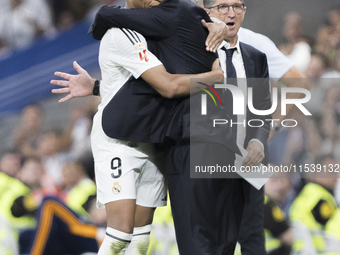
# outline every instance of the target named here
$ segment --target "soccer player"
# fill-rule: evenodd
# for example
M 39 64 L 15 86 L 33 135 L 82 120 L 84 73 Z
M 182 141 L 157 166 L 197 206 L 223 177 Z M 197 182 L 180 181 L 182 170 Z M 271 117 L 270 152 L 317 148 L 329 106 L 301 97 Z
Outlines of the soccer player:
M 128 29 L 112 28 L 106 32 L 100 43 L 99 60 L 102 75 L 102 80 L 100 84 L 100 95 L 102 100 L 94 119 L 91 136 L 92 148 L 95 160 L 95 165 L 97 189 L 97 203 L 99 207 L 105 207 L 107 214 L 107 229 L 105 238 L 98 254 L 121 254 L 126 250 L 126 254 L 146 254 L 154 209 L 155 207 L 165 205 L 166 189 L 164 185 L 164 178 L 158 168 L 162 168 L 163 161 L 162 154 L 155 149 L 153 144 L 145 143 L 138 143 L 109 138 L 105 133 L 102 126 L 102 117 L 103 111 L 112 98 L 119 97 L 120 89 L 132 76 L 137 79 L 141 77 L 158 91 L 162 96 L 171 97 L 189 94 L 189 89 L 190 78 L 200 77 L 213 78 L 222 78 L 223 74 L 219 67 L 219 61 L 215 61 L 212 72 L 196 75 L 169 75 L 161 63 L 152 53 L 148 51 L 146 41 L 142 35 Z M 132 1 L 127 3 L 127 7 L 134 7 L 138 8 L 143 1 Z M 55 74 L 68 80 L 72 78 L 71 74 L 59 73 Z M 80 73 L 86 72 L 74 61 L 74 68 Z M 51 83 L 58 85 L 65 85 L 68 81 L 52 81 Z M 99 94 L 99 80 L 93 89 L 95 94 Z M 72 94 L 66 97 L 60 101 L 62 102 L 72 98 Z M 66 92 L 68 88 L 59 90 L 59 92 Z M 159 4 L 156 0 L 149 4 Z M 113 247 L 116 247 L 114 252 L 112 253 Z

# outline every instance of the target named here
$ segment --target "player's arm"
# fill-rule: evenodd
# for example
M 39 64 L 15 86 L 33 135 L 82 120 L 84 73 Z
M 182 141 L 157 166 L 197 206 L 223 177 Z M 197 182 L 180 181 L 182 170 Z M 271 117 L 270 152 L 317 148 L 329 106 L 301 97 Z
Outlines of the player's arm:
M 187 74 L 171 74 L 166 71 L 163 65 L 160 65 L 147 70 L 140 76 L 158 92 L 163 96 L 169 98 L 184 96 L 190 94 L 190 78 L 210 78 L 212 83 L 220 82 L 223 78 L 223 72 L 220 67 L 219 63 L 219 59 L 216 59 L 212 67 L 212 71 L 200 74 L 193 75 Z M 95 80 L 74 60 L 73 65 L 78 74 L 74 75 L 62 72 L 55 72 L 54 75 L 66 80 L 52 80 L 49 82 L 53 85 L 57 85 L 64 88 L 54 89 L 53 88 L 52 93 L 57 94 L 62 94 L 69 93 L 59 101 L 60 104 L 70 99 L 78 97 L 83 97 L 93 95 L 93 89 Z
M 219 59 L 216 59 L 212 67 L 212 71 L 204 73 L 198 74 L 171 74 L 167 72 L 163 65 L 156 66 L 144 72 L 141 77 L 159 93 L 164 97 L 168 98 L 172 98 L 186 96 L 197 91 L 196 88 L 199 84 L 196 83 L 194 88 L 191 89 L 190 83 L 190 79 L 195 78 L 209 79 L 210 83 L 207 85 L 212 85 L 219 82 L 222 82 L 224 75 L 219 63 Z

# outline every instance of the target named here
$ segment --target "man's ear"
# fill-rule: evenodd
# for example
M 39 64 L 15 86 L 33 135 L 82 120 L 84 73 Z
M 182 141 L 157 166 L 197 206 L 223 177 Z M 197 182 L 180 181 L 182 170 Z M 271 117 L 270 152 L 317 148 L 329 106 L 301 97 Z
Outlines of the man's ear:
M 244 11 L 243 15 L 242 22 L 244 21 L 246 11 L 246 7 L 244 7 Z
M 210 10 L 206 8 L 203 9 L 207 12 L 207 13 L 210 17 Z

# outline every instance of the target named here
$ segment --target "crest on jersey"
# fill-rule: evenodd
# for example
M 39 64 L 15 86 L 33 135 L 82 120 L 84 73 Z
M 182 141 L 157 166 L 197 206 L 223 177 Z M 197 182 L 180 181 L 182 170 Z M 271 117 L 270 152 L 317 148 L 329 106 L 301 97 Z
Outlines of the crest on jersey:
M 119 184 L 119 182 L 114 182 L 113 185 L 112 192 L 115 194 L 119 194 L 122 190 L 122 188 Z
M 141 48 L 144 48 L 143 45 L 144 44 L 138 43 L 135 45 L 135 49 L 137 50 Z

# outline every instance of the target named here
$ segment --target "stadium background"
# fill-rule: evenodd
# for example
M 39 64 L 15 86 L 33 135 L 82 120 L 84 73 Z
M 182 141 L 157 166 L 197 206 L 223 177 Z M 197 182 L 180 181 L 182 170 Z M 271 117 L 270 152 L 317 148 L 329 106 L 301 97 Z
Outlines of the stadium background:
M 97 102 L 95 98 L 83 99 L 77 99 L 61 104 L 57 102 L 61 96 L 52 95 L 49 81 L 54 78 L 53 71 L 75 72 L 71 62 L 75 60 L 94 77 L 100 79 L 100 71 L 98 65 L 98 54 L 99 42 L 94 40 L 87 32 L 97 9 L 103 4 L 117 4 L 124 5 L 124 1 L 106 0 L 0 0 L 0 7 L 0 152 L 15 147 L 14 131 L 22 125 L 21 115 L 25 106 L 34 103 L 41 105 L 43 110 L 43 132 L 56 129 L 72 137 L 68 140 L 75 143 L 66 150 L 73 150 L 73 155 L 79 157 L 88 152 L 89 146 L 88 141 L 89 130 L 83 130 L 88 127 Z M 322 53 L 325 66 L 317 68 L 320 76 L 316 76 L 316 70 L 308 66 L 312 60 L 305 64 L 303 72 L 310 78 L 330 77 L 340 79 L 340 12 L 338 12 L 338 27 L 325 32 L 322 28 L 328 28 L 333 26 L 330 21 L 330 12 L 340 9 L 338 0 L 317 1 L 313 0 L 287 0 L 283 1 L 261 0 L 249 0 L 245 2 L 248 8 L 243 26 L 266 35 L 283 49 L 287 39 L 283 31 L 286 15 L 293 11 L 298 13 L 304 25 L 303 34 L 310 45 L 310 55 Z M 282 139 L 287 140 L 284 150 L 285 155 L 274 155 L 277 162 L 285 164 L 312 161 L 316 158 L 310 155 L 334 153 L 338 164 L 340 160 L 340 131 L 340 99 L 340 84 L 334 87 L 314 88 L 321 97 L 315 99 L 310 106 L 316 118 L 311 122 L 304 123 L 300 129 L 289 134 L 283 132 L 273 146 L 282 147 Z M 42 22 L 51 23 L 42 30 L 30 27 L 33 35 L 25 35 L 17 28 L 29 24 L 9 7 L 11 2 L 23 7 L 20 12 L 25 13 L 26 7 L 32 20 L 37 23 Z M 319 139 L 312 145 L 306 147 L 306 141 L 312 141 L 316 132 L 307 128 L 314 125 L 318 128 Z M 327 132 L 321 123 L 332 123 L 333 130 Z M 15 20 L 16 26 L 12 34 L 8 20 Z M 336 200 L 340 203 L 340 189 L 338 184 Z M 43 15 L 45 9 L 48 22 L 39 20 Z M 75 133 L 80 130 L 81 135 L 77 137 Z M 333 114 L 322 115 L 327 111 Z M 57 153 L 65 153 L 65 149 Z M 87 147 L 82 151 L 81 146 Z

